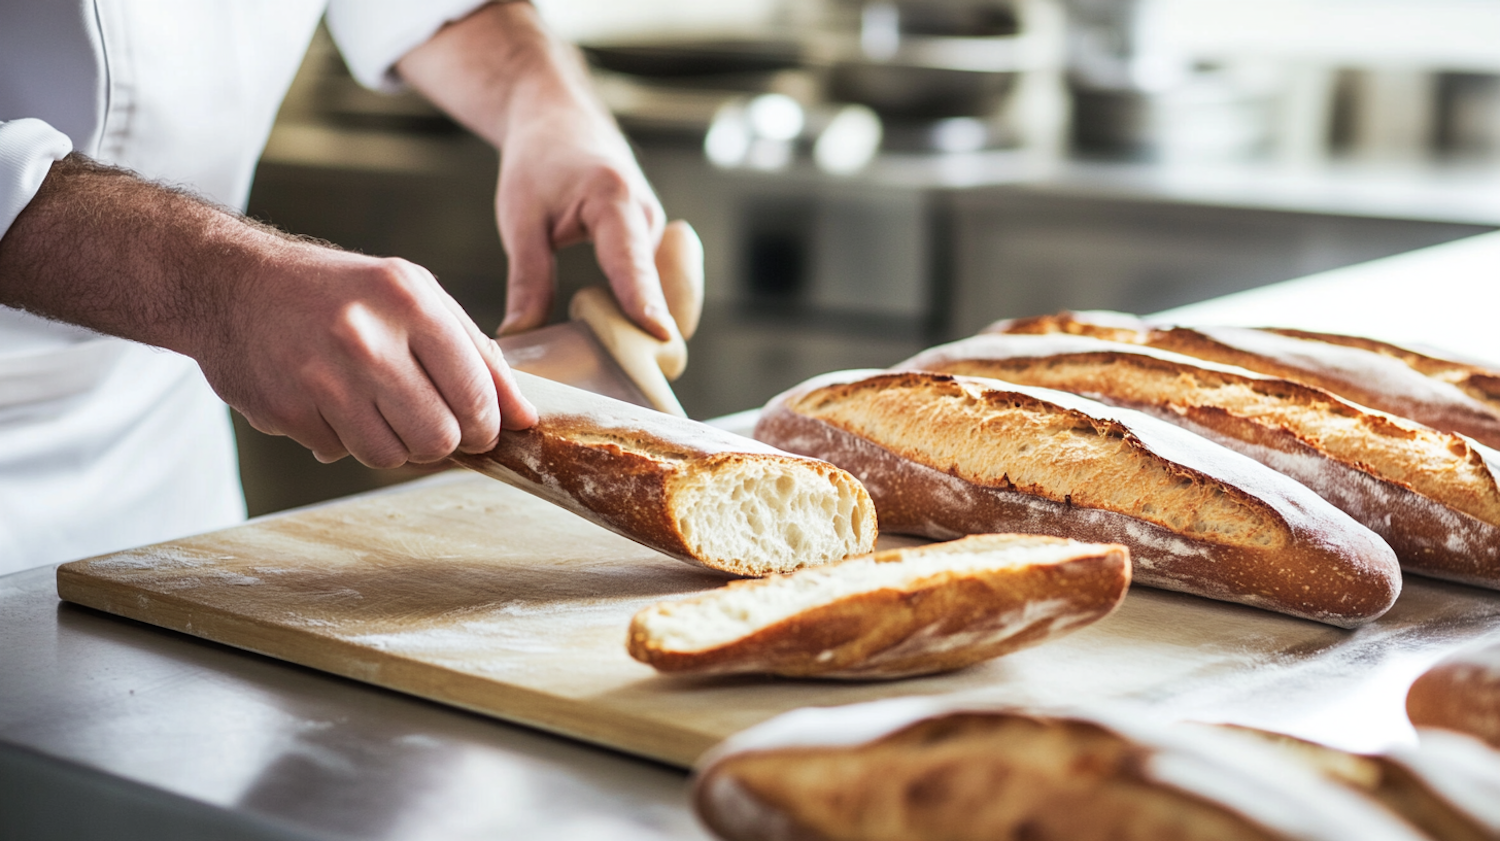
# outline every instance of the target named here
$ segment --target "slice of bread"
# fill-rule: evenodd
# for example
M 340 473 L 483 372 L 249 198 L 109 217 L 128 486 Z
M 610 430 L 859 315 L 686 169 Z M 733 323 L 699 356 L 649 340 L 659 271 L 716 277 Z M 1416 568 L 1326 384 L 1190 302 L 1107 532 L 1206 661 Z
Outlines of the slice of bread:
M 833 562 L 872 551 L 877 533 L 876 514 L 868 494 L 852 475 L 824 461 L 791 454 L 701 423 L 660 413 L 515 371 L 521 390 L 537 407 L 541 420 L 529 430 L 502 432 L 495 449 L 481 455 L 455 455 L 454 462 L 513 485 L 570 510 L 610 530 L 683 561 L 738 575 L 765 575 Z
M 1415 841 L 1426 837 L 1381 805 L 1259 745 L 1199 727 L 1152 724 L 1122 710 L 1049 713 L 968 706 L 962 701 L 920 698 L 794 711 L 738 734 L 700 760 L 694 795 L 699 815 L 720 837 L 734 841 L 809 839 L 840 841 L 1067 839 L 1071 841 Z
M 902 370 L 922 370 L 987 377 L 1025 385 L 1059 389 L 1144 412 L 1197 433 L 1293 477 L 1388 541 L 1406 571 L 1493 588 L 1500 587 L 1500 486 L 1495 477 L 1500 455 L 1459 435 L 1360 407 L 1316 387 L 1148 347 L 1073 335 L 990 334 L 935 347 L 895 367 Z
M 827 459 L 857 475 L 873 495 L 883 530 L 943 539 L 965 534 L 1024 532 L 1122 544 L 1130 548 L 1136 582 L 1247 604 L 1345 627 L 1357 626 L 1386 612 L 1401 589 L 1395 553 L 1380 538 L 1294 480 L 1190 432 L 1135 411 L 1108 406 L 1072 394 L 981 379 L 926 373 L 843 372 L 819 377 L 773 399 L 757 424 L 755 437 L 788 450 Z
M 802 677 L 893 678 L 958 669 L 1060 636 L 1104 618 L 1123 600 L 1131 575 L 1126 548 L 1033 535 L 993 534 L 918 547 L 891 550 L 781 576 L 738 582 L 693 598 L 658 604 L 637 613 L 631 624 L 627 646 L 632 656 L 662 671 L 706 674 L 757 673 Z

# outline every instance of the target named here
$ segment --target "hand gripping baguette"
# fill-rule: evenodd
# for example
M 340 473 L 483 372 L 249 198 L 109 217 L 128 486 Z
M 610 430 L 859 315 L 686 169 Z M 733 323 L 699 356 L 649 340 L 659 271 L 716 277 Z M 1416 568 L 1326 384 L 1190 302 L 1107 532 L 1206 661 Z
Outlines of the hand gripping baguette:
M 851 475 L 825 462 L 791 454 L 703 424 L 646 409 L 514 371 L 523 392 L 538 408 L 540 422 L 525 431 L 502 431 L 497 446 L 487 454 L 454 456 L 454 462 L 518 487 L 572 511 L 608 529 L 680 560 L 739 575 L 761 575 L 823 564 L 872 551 L 877 530 L 876 515 L 867 493 Z
M 1134 411 L 1112 407 L 1070 394 L 982 379 L 923 373 L 844 372 L 817 378 L 771 400 L 755 429 L 756 437 L 787 450 L 826 459 L 858 475 L 874 499 L 883 530 L 938 538 L 1003 531 L 1049 534 L 1086 541 L 1120 543 L 1130 548 L 1135 582 L 1264 608 L 1343 627 L 1355 627 L 1384 614 L 1401 590 L 1395 554 L 1382 540 L 1294 480 L 1189 432 Z
M 1039 839 L 1078 841 L 1398 841 L 1414 841 L 1426 837 L 1372 800 L 1328 780 L 1262 746 L 1197 727 L 1151 725 L 1134 716 L 1102 712 L 1045 714 L 993 708 L 966 708 L 959 702 L 922 698 L 793 711 L 732 737 L 701 759 L 693 793 L 697 812 L 717 836 L 734 841 L 851 841 Z
M 1299 481 L 1385 539 L 1395 551 L 1405 571 L 1500 589 L 1500 487 L 1494 474 L 1500 469 L 1500 454 L 1455 435 L 1361 408 L 1318 388 L 1151 348 L 1072 335 L 983 335 L 931 349 L 894 367 L 984 377 L 1072 392 L 1118 406 L 1140 410 L 1216 441 Z
M 737 582 L 693 598 L 653 605 L 634 616 L 627 644 L 631 656 L 662 671 L 704 674 L 757 673 L 795 677 L 898 678 L 957 669 L 1047 641 L 1102 619 L 1123 601 L 1130 579 L 1129 556 L 1123 546 L 1092 544 L 1035 535 L 979 535 L 939 544 L 891 550 L 780 576 Z
M 1500 448 L 1500 406 L 1475 396 L 1450 380 L 1453 365 L 1432 367 L 1439 373 L 1429 377 L 1420 371 L 1421 363 L 1409 363 L 1406 357 L 1379 351 L 1370 340 L 1338 342 L 1295 331 L 1225 327 L 1192 327 L 1155 325 L 1129 315 L 1107 312 L 1065 312 L 1054 315 L 1000 321 L 987 327 L 982 333 L 1067 333 L 1145 345 L 1315 386 L 1358 404 L 1417 421 L 1438 430 L 1466 435 L 1489 447 Z M 1481 378 L 1469 385 L 1491 382 Z
M 1241 738 L 1250 738 L 1330 780 L 1376 800 L 1437 841 L 1500 841 L 1500 752 L 1471 737 L 1442 730 L 1422 729 L 1417 746 L 1401 746 L 1380 754 L 1357 754 L 1289 736 L 1238 726 L 1218 726 L 1217 730 Z
M 1439 728 L 1465 733 L 1483 740 L 1500 750 L 1500 643 L 1493 642 L 1461 650 L 1445 658 L 1418 677 L 1408 691 L 1406 706 L 1409 718 L 1416 727 Z

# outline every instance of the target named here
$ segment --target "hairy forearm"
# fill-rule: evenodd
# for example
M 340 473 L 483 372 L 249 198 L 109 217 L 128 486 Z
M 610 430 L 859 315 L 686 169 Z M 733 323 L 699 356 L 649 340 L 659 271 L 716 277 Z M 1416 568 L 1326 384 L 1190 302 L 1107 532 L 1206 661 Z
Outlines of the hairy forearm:
M 251 275 L 249 269 L 291 242 L 276 234 L 189 194 L 154 184 L 123 170 L 102 166 L 76 153 L 54 164 L 38 193 L 0 242 L 0 302 L 60 321 L 194 355 L 201 350 L 206 325 L 223 324 L 237 286 Z
M 612 117 L 595 96 L 586 69 L 575 48 L 549 34 L 529 2 L 502 2 L 483 7 L 469 17 L 450 25 L 400 60 L 397 68 L 403 79 L 460 122 L 503 151 L 512 129 L 519 124 L 553 117 L 592 122 L 613 126 Z

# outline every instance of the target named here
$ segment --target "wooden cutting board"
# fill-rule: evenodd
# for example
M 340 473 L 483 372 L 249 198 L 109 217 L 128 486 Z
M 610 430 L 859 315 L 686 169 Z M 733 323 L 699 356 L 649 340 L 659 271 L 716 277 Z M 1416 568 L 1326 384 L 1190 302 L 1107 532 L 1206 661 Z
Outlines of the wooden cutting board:
M 979 698 L 1024 703 L 1079 703 L 1111 698 L 1150 706 L 1151 714 L 1270 727 L 1354 749 L 1374 749 L 1412 738 L 1401 707 L 1408 682 L 1442 654 L 1472 639 L 1500 637 L 1500 597 L 1472 588 L 1411 581 L 1396 608 L 1381 621 L 1354 632 L 1187 596 L 1136 588 L 1111 618 L 1058 641 L 950 675 L 885 683 L 665 677 L 627 657 L 623 643 L 631 615 L 648 604 L 717 586 L 725 579 L 650 551 L 511 487 L 467 473 L 446 475 L 414 487 L 269 517 L 224 531 L 63 565 L 58 571 L 58 592 L 66 600 L 325 671 L 686 767 L 712 744 L 741 729 L 798 706 L 852 703 L 908 694 L 963 693 Z

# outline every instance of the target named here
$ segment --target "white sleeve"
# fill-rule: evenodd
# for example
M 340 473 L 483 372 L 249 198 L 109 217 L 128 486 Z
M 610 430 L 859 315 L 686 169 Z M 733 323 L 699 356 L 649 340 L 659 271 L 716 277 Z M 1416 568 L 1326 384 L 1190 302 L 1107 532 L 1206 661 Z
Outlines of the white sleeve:
M 462 19 L 484 4 L 484 0 L 331 0 L 326 15 L 327 26 L 354 77 L 366 87 L 387 92 L 399 91 L 404 87 L 393 69 L 396 62 L 410 51 L 426 41 L 447 23 Z
M 0 237 L 4 236 L 20 213 L 32 200 L 48 173 L 52 164 L 71 153 L 74 147 L 68 137 L 41 119 L 26 118 L 0 122 Z

